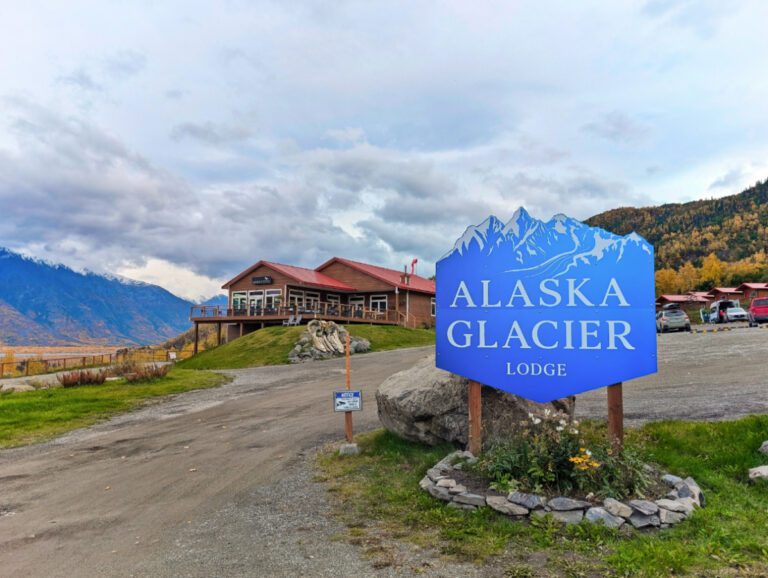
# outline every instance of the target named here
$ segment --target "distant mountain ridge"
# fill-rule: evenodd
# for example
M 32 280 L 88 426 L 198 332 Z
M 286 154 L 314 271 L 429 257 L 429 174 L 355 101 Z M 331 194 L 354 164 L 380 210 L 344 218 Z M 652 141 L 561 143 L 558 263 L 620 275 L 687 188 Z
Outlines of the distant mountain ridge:
M 619 234 L 624 234 L 634 231 L 640 234 L 656 247 L 656 268 L 678 268 L 688 261 L 699 267 L 707 255 L 714 253 L 723 261 L 734 262 L 768 251 L 768 180 L 758 183 L 740 193 L 716 199 L 702 200 L 679 204 L 668 204 L 655 207 L 613 209 L 592 217 L 585 222 L 591 225 L 601 227 Z
M 54 345 L 77 344 L 140 345 L 162 342 L 190 328 L 189 311 L 191 303 L 158 286 L 117 277 L 77 272 L 67 267 L 24 257 L 0 247 L 0 344 L 13 345 Z

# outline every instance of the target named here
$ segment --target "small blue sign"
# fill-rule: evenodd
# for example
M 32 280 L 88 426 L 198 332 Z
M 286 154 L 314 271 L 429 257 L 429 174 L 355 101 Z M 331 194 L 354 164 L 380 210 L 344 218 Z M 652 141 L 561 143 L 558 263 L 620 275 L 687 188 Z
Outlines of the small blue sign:
M 622 237 L 559 214 L 546 222 L 533 218 L 521 207 L 506 224 L 492 215 L 478 226 L 471 226 L 436 266 L 436 367 L 538 402 L 545 402 L 657 372 L 654 279 L 654 253 L 652 245 L 635 233 Z
M 362 411 L 362 398 L 360 390 L 342 390 L 333 392 L 334 402 L 334 411 L 337 412 L 358 411 Z

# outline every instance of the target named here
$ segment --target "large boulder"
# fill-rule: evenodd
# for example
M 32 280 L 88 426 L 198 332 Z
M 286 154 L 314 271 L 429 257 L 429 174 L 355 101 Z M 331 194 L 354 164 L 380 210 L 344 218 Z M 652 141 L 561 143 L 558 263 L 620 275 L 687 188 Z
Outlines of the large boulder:
M 430 355 L 411 368 L 394 374 L 381 384 L 376 393 L 379 419 L 388 430 L 404 438 L 434 445 L 445 442 L 463 445 L 467 443 L 468 420 L 467 409 L 468 379 L 436 368 L 434 355 Z M 572 419 L 574 404 L 573 397 L 542 404 L 534 402 L 488 387 L 482 387 L 482 409 L 483 443 L 487 444 L 502 441 L 513 435 L 519 430 L 521 421 L 529 420 L 529 414 L 542 415 L 545 410 L 562 412 Z

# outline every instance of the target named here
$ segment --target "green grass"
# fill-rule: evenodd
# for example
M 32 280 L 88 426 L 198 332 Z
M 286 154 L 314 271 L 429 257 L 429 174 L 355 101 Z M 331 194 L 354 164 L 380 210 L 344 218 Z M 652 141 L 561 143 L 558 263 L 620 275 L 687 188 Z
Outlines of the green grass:
M 0 393 L 0 449 L 42 441 L 71 430 L 91 425 L 112 415 L 132 409 L 151 398 L 197 389 L 215 387 L 227 381 L 226 377 L 216 373 L 194 371 L 175 368 L 166 376 L 150 383 L 128 384 L 122 381 L 110 382 L 96 386 L 83 386 L 71 388 L 53 388 L 27 392 L 9 393 Z
M 178 366 L 188 369 L 229 369 L 284 364 L 288 362 L 288 355 L 305 328 L 276 326 L 261 329 L 213 349 L 204 351 L 193 357 L 179 363 Z M 371 343 L 371 351 L 383 351 L 400 348 L 430 345 L 434 344 L 435 333 L 431 330 L 419 329 L 409 329 L 397 326 L 361 325 L 347 325 L 353 336 L 368 339 Z
M 435 331 L 430 329 L 410 329 L 398 326 L 364 325 L 351 325 L 347 327 L 353 336 L 364 338 L 370 341 L 372 352 L 392 350 L 394 349 L 434 345 L 435 341 Z
M 303 328 L 299 327 L 287 327 L 277 326 L 258 330 L 215 348 L 204 351 L 193 357 L 178 363 L 178 366 L 187 369 L 230 369 L 280 364 L 287 363 L 288 354 L 298 340 Z
M 484 507 L 476 512 L 454 511 L 419 489 L 418 483 L 426 470 L 453 448 L 433 448 L 404 441 L 383 430 L 359 436 L 361 456 L 341 458 L 329 450 L 318 457 L 318 469 L 339 503 L 339 514 L 350 528 L 371 530 L 374 525 L 386 528 L 388 532 L 423 545 L 439 545 L 440 553 L 462 559 L 501 565 L 507 575 L 524 575 L 531 568 L 560 575 L 670 576 L 675 575 L 706 576 L 732 575 L 767 576 L 768 568 L 768 484 L 750 484 L 747 479 L 747 469 L 768 461 L 756 450 L 768 436 L 768 416 L 753 416 L 736 421 L 711 423 L 659 422 L 628 432 L 628 437 L 643 445 L 648 458 L 674 474 L 694 477 L 706 493 L 707 505 L 677 527 L 657 532 L 627 534 L 584 523 L 566 528 L 547 520 L 525 523 L 511 521 Z

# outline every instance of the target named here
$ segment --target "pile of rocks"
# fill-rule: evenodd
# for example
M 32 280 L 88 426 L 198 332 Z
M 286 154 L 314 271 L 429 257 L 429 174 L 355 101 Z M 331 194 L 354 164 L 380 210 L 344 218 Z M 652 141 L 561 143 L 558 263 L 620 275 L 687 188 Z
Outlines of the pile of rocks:
M 584 520 L 618 529 L 626 523 L 637 529 L 665 528 L 681 522 L 693 513 L 694 509 L 705 505 L 705 497 L 697 483 L 691 477 L 684 479 L 668 474 L 661 478 L 671 489 L 665 498 L 653 501 L 643 500 L 631 500 L 625 503 L 608 497 L 600 504 L 564 497 L 551 498 L 519 492 L 513 492 L 506 496 L 496 494 L 489 490 L 481 493 L 468 491 L 466 487 L 455 480 L 457 469 L 461 469 L 464 463 L 474 463 L 477 459 L 469 452 L 457 451 L 447 456 L 430 469 L 420 483 L 420 487 L 434 497 L 447 502 L 449 507 L 471 510 L 486 506 L 513 518 L 543 517 L 549 515 L 555 520 L 569 524 L 577 524 Z
M 309 361 L 328 359 L 344 355 L 344 345 L 347 334 L 346 329 L 331 321 L 313 320 L 307 324 L 307 329 L 302 333 L 294 347 L 287 356 L 290 363 L 301 363 Z M 370 342 L 362 338 L 350 336 L 350 350 L 352 354 L 370 351 Z
M 768 479 L 768 465 L 762 465 L 757 467 L 749 469 L 748 475 L 750 480 L 754 481 L 760 479 Z M 768 441 L 764 441 L 759 449 L 760 452 L 765 455 L 768 455 Z

